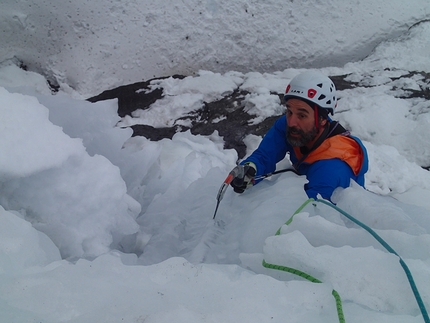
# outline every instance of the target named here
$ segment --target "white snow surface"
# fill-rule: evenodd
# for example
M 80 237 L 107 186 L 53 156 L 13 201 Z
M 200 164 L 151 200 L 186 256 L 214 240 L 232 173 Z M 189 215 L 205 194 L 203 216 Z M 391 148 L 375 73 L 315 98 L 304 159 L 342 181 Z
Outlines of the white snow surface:
M 101 0 L 93 1 L 79 0 L 60 2 L 53 0 L 30 0 L 26 1 L 2 0 L 0 4 L 0 61 L 17 57 L 32 69 L 48 76 L 51 81 L 69 85 L 88 97 L 112 87 L 157 77 L 176 74 L 192 75 L 202 69 L 225 73 L 232 70 L 243 72 L 255 71 L 271 73 L 289 68 L 318 68 L 326 66 L 342 66 L 346 63 L 363 59 L 380 43 L 405 33 L 413 24 L 430 18 L 430 2 L 426 0 L 387 0 L 383 1 L 365 0 L 348 1 L 340 0 L 321 1 L 317 0 L 294 1 L 276 0 L 255 1 L 243 0 L 203 0 L 163 1 Z
M 5 46 L 0 51 L 0 322 L 339 322 L 332 290 L 340 293 L 346 322 L 418 323 L 424 321 L 398 257 L 389 252 L 364 229 L 323 203 L 309 203 L 288 225 L 283 225 L 307 199 L 303 186 L 307 180 L 290 173 L 270 177 L 240 196 L 228 188 L 214 220 L 216 196 L 224 178 L 237 162 L 236 151 L 223 149 L 223 138 L 216 131 L 210 136 L 196 136 L 188 132 L 155 142 L 142 137 L 131 137 L 131 130 L 119 126 L 141 123 L 158 126 L 175 124 L 177 118 L 192 110 L 201 109 L 203 101 L 215 100 L 238 87 L 251 93 L 245 100 L 246 110 L 258 121 L 283 111 L 273 93 L 282 93 L 292 77 L 303 71 L 300 56 L 327 75 L 348 75 L 357 87 L 339 92 L 339 105 L 334 117 L 362 139 L 369 153 L 370 167 L 366 175 L 366 190 L 353 183 L 349 188 L 336 190 L 333 199 L 341 209 L 371 228 L 399 254 L 410 269 L 427 310 L 430 309 L 430 173 L 420 166 L 430 166 L 430 103 L 422 98 L 403 98 L 407 91 L 430 88 L 422 73 L 430 73 L 430 21 L 407 28 L 428 15 L 428 1 L 393 2 L 393 7 L 359 0 L 346 18 L 348 4 L 340 1 L 288 3 L 291 8 L 272 0 L 263 4 L 254 2 L 163 2 L 144 14 L 136 2 L 32 3 L 30 15 L 22 2 L 3 1 L 0 5 Z M 153 87 L 162 86 L 168 95 L 145 112 L 137 112 L 133 117 L 119 119 L 116 100 L 90 103 L 81 99 L 83 95 L 139 77 L 126 71 L 137 69 L 130 62 L 136 60 L 135 45 L 146 46 L 144 33 L 140 43 L 132 37 L 139 29 L 150 29 L 148 37 L 160 41 L 154 52 L 154 62 L 140 57 L 146 75 L 196 68 L 196 74 L 181 80 L 170 78 L 152 83 Z M 291 58 L 290 69 L 277 69 L 277 53 L 292 45 L 282 38 L 289 33 L 281 28 L 287 14 L 298 35 L 294 49 L 301 54 L 283 53 Z M 344 22 L 332 30 L 343 29 L 343 39 L 331 33 L 330 51 L 320 44 L 322 29 L 318 27 L 331 18 Z M 321 283 L 312 283 L 294 274 L 262 267 L 262 261 L 299 270 L 319 279 Z M 44 77 L 55 70 L 63 77 L 59 93 L 52 94 Z M 11 57 L 25 58 L 42 68 L 44 75 L 18 68 Z M 155 58 L 162 62 L 176 51 L 178 59 L 168 70 L 155 70 Z M 187 27 L 196 33 L 189 36 L 193 42 L 177 49 L 178 35 L 187 35 Z M 375 43 L 389 36 L 367 58 L 354 62 Z M 246 140 L 250 153 L 262 138 L 250 135 Z M 94 48 L 104 43 L 106 59 L 101 60 Z M 276 42 L 277 51 L 264 54 L 265 44 Z M 273 66 L 261 64 L 265 54 L 273 57 Z M 251 16 L 259 32 L 249 33 Z M 221 20 L 242 10 L 235 20 Z M 195 51 L 195 65 L 186 51 Z M 208 63 L 220 59 L 220 69 Z M 16 39 L 8 38 L 9 32 L 18 32 Z M 287 159 L 279 163 L 279 169 L 288 165 Z M 134 68 L 115 70 L 125 64 Z M 371 11 L 377 19 L 366 19 Z M 227 39 L 221 47 L 216 39 Z M 51 40 L 41 49 L 46 36 Z

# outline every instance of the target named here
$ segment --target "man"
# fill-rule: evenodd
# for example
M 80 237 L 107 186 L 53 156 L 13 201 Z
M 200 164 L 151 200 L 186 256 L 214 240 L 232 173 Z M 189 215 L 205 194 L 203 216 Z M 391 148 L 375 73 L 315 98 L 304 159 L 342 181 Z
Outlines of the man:
M 329 201 L 334 190 L 338 187 L 349 187 L 351 179 L 364 187 L 364 175 L 368 169 L 368 161 L 366 149 L 358 138 L 351 136 L 349 132 L 337 122 L 330 119 L 328 113 L 333 114 L 337 104 L 336 89 L 331 79 L 317 72 L 306 72 L 294 77 L 286 89 L 285 98 L 287 111 L 285 115 L 278 119 L 265 136 L 257 149 L 237 167 L 241 168 L 231 183 L 236 193 L 240 193 L 257 182 L 253 178 L 275 171 L 277 162 L 281 161 L 288 152 L 295 171 L 300 175 L 306 175 L 308 182 L 304 187 L 309 198 L 317 198 L 318 194 Z

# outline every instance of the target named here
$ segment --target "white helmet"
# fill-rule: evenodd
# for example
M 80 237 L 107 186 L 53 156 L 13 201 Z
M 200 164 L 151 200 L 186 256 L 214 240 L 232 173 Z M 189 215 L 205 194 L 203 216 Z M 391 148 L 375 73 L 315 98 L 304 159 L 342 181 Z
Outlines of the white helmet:
M 306 101 L 317 104 L 319 107 L 328 110 L 332 115 L 337 104 L 336 89 L 334 84 L 330 78 L 318 72 L 312 71 L 307 71 L 293 78 L 288 86 L 287 86 L 284 98 L 286 101 L 290 98 L 300 98 Z

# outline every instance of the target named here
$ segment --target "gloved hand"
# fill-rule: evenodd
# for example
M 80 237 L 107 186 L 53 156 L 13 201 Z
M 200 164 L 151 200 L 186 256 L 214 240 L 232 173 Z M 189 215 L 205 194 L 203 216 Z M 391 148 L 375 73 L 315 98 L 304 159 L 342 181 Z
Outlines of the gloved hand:
M 235 176 L 232 181 L 230 185 L 233 187 L 235 192 L 238 193 L 243 193 L 247 188 L 251 187 L 254 183 L 254 177 L 256 174 L 256 169 L 255 164 L 251 163 L 247 163 L 243 165 L 239 165 L 231 172 L 235 172 Z

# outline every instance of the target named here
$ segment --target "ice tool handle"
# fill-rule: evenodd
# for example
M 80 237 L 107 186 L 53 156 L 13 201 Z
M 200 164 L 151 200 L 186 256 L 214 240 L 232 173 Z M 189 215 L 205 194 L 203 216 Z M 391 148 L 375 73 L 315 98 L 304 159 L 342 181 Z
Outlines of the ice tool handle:
M 220 203 L 223 198 L 226 191 L 228 187 L 235 177 L 240 177 L 240 175 L 243 179 L 244 175 L 244 168 L 240 166 L 236 166 L 228 175 L 226 179 L 225 179 L 218 192 L 217 197 L 217 202 L 216 207 L 213 218 L 214 220 Z

